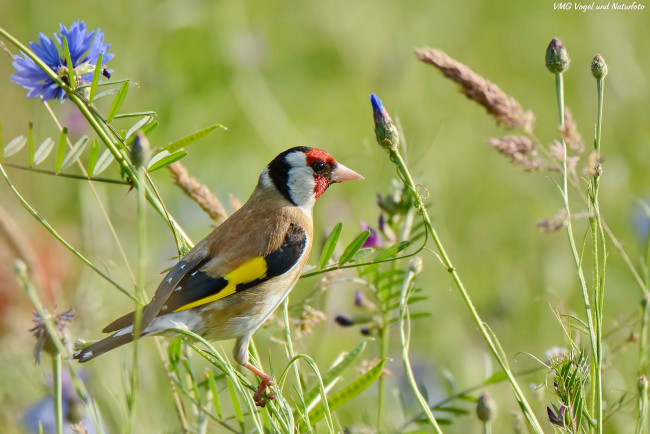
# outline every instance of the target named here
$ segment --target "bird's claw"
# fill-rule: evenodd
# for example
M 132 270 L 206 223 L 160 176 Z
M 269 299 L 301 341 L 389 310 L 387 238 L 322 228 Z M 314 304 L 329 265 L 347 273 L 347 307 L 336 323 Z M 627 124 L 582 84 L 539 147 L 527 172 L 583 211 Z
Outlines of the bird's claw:
M 253 397 L 256 405 L 260 407 L 265 407 L 266 403 L 265 397 L 270 400 L 277 398 L 275 394 L 270 388 L 267 393 L 266 389 L 274 385 L 270 377 L 266 378 L 262 378 L 260 384 L 255 393 Z

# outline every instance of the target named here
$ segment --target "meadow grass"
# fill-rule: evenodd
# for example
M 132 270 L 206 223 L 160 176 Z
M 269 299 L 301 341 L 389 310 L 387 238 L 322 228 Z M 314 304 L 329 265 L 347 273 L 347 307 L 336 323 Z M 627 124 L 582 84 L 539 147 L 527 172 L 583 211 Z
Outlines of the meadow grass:
M 96 432 L 113 431 L 138 432 L 152 392 L 142 387 L 141 375 L 154 363 L 172 398 L 177 428 L 185 432 L 207 432 L 217 428 L 233 432 L 340 432 L 345 429 L 403 433 L 415 429 L 436 432 L 453 431 L 462 416 L 477 411 L 475 425 L 490 433 L 495 417 L 495 403 L 485 391 L 506 384 L 511 394 L 499 394 L 500 406 L 511 400 L 530 431 L 606 432 L 608 420 L 636 403 L 637 411 L 630 422 L 640 434 L 645 428 L 647 413 L 647 301 L 639 328 L 638 374 L 624 378 L 637 392 L 616 395 L 607 385 L 608 354 L 606 341 L 605 278 L 609 242 L 616 247 L 645 298 L 648 292 L 650 254 L 646 252 L 644 264 L 638 270 L 601 215 L 599 195 L 602 174 L 601 139 L 604 88 L 603 59 L 594 58 L 597 100 L 593 151 L 586 152 L 565 104 L 564 74 L 568 67 L 568 55 L 559 41 L 554 39 L 547 52 L 547 65 L 554 75 L 559 122 L 556 142 L 546 146 L 534 133 L 534 115 L 499 87 L 438 49 L 416 49 L 418 59 L 435 67 L 460 86 L 465 95 L 479 104 L 501 125 L 517 134 L 491 139 L 490 144 L 524 172 L 547 172 L 557 185 L 563 208 L 559 217 L 539 224 L 550 231 L 566 228 L 573 265 L 572 277 L 582 298 L 584 315 L 554 309 L 567 348 L 545 360 L 531 354 L 538 362 L 532 372 L 513 369 L 513 344 L 502 342 L 475 305 L 470 285 L 466 285 L 431 217 L 427 187 L 416 182 L 405 156 L 405 136 L 376 95 L 371 96 L 377 143 L 376 158 L 388 158 L 396 177 L 378 202 L 382 219 L 377 228 L 359 231 L 340 224 L 328 236 L 316 261 L 319 265 L 305 271 L 303 278 L 321 279 L 307 301 L 320 301 L 318 296 L 344 280 L 356 285 L 354 313 L 337 316 L 338 325 L 360 329 L 356 342 L 336 355 L 328 368 L 313 355 L 297 350 L 301 334 L 309 334 L 322 317 L 312 309 L 296 315 L 285 301 L 279 323 L 268 326 L 282 330 L 278 341 L 286 357 L 262 356 L 252 341 L 253 363 L 273 374 L 277 399 L 258 409 L 251 396 L 257 385 L 244 376 L 224 352 L 196 334 L 183 330 L 174 330 L 183 337 L 171 341 L 157 338 L 158 358 L 141 355 L 142 342 L 132 345 L 132 359 L 123 363 L 123 417 L 119 426 L 105 420 L 81 379 L 78 367 L 67 358 L 66 337 L 45 308 L 22 262 L 16 262 L 17 274 L 55 349 L 51 351 L 56 433 L 63 432 L 64 405 L 61 390 L 61 368 L 69 373 Z M 25 44 L 0 27 L 0 36 L 37 64 L 63 90 L 97 137 L 71 142 L 66 129 L 47 104 L 43 105 L 60 131 L 59 139 L 35 144 L 31 125 L 26 137 L 5 141 L 0 171 L 16 200 L 60 243 L 94 273 L 136 304 L 136 336 L 141 308 L 145 302 L 149 265 L 148 204 L 175 244 L 178 258 L 191 249 L 192 241 L 165 204 L 151 172 L 162 169 L 171 171 L 175 184 L 218 224 L 228 215 L 220 200 L 178 163 L 192 145 L 219 128 L 215 124 L 151 151 L 152 158 L 137 156 L 135 151 L 158 126 L 155 111 L 120 112 L 133 81 L 114 80 L 113 92 L 98 93 L 101 56 L 94 68 L 92 83 L 78 86 L 74 70 L 58 76 Z M 420 327 L 420 319 L 432 314 L 426 304 L 429 282 L 418 280 L 424 269 L 440 266 L 464 303 L 463 317 L 477 329 L 484 347 L 499 367 L 495 372 L 465 390 L 450 389 L 442 399 L 433 400 L 421 384 L 412 359 L 412 332 Z M 5 168 L 11 164 L 33 174 L 42 173 L 85 181 L 94 194 L 96 207 L 111 229 L 111 239 L 123 260 L 129 284 L 120 283 L 99 259 L 91 259 L 58 232 L 24 196 Z M 106 182 L 135 189 L 135 273 L 117 227 L 93 185 Z M 387 402 L 392 389 L 386 368 L 391 357 L 399 357 L 407 386 L 417 405 L 410 409 L 401 395 L 404 412 L 398 420 Z M 524 374 L 545 372 L 540 405 L 535 392 L 521 386 Z M 348 415 L 360 407 L 355 399 L 361 393 L 374 414 L 362 420 Z M 576 201 L 586 208 L 588 227 L 583 233 L 574 226 Z M 94 176 L 103 151 L 112 170 L 114 177 Z M 127 130 L 116 129 L 113 120 L 135 119 Z M 97 107 L 96 100 L 113 98 L 106 113 Z M 27 165 L 8 162 L 12 156 L 27 154 Z M 35 167 L 49 158 L 55 167 L 49 172 Z M 62 41 L 63 56 L 72 64 L 67 41 Z M 64 172 L 73 163 L 81 174 Z M 371 236 L 378 235 L 381 241 L 371 246 Z M 585 274 L 588 266 L 592 271 L 591 282 Z M 343 235 L 354 238 L 342 243 Z

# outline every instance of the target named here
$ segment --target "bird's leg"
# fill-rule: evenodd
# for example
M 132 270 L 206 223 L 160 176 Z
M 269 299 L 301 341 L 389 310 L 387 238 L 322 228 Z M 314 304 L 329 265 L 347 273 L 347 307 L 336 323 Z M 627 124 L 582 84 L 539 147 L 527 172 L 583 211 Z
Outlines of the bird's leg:
M 248 369 L 254 373 L 260 378 L 261 382 L 257 390 L 254 395 L 254 400 L 256 405 L 261 407 L 265 407 L 266 401 L 262 397 L 265 393 L 267 388 L 274 385 L 271 375 L 266 374 L 249 363 L 247 363 L 243 366 Z M 275 394 L 270 388 L 266 394 L 269 399 L 275 399 Z

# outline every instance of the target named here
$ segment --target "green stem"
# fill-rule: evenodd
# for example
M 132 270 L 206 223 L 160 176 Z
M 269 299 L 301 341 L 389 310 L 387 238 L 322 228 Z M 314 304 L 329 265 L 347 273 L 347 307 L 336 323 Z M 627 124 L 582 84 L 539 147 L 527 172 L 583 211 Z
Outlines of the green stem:
M 95 182 L 100 182 L 112 184 L 131 185 L 127 182 L 122 180 L 97 177 L 92 178 L 82 175 L 74 174 L 58 172 L 30 167 L 22 166 L 10 163 L 3 163 L 5 166 L 17 169 L 33 172 L 55 176 L 59 177 L 77 179 Z
M 569 198 L 568 179 L 569 177 L 567 159 L 568 159 L 566 143 L 562 135 L 561 142 L 563 149 L 562 174 L 562 186 L 561 190 L 564 207 L 567 213 L 567 233 L 572 254 L 577 272 L 587 319 L 587 323 L 589 334 L 593 367 L 592 385 L 593 395 L 593 399 L 591 405 L 592 413 L 597 421 L 597 432 L 602 434 L 602 396 L 601 373 L 600 353 L 598 341 L 597 324 L 593 317 L 592 309 L 587 286 L 582 266 L 582 259 L 578 251 L 575 241 L 572 223 L 572 217 L 569 202 Z M 560 128 L 562 130 L 564 126 L 564 100 L 563 77 L 561 72 L 556 75 L 556 93 L 558 105 Z M 599 283 L 594 282 L 595 286 Z M 596 257 L 593 261 L 597 261 Z
M 290 325 L 289 306 L 289 297 L 287 296 L 283 302 L 282 306 L 283 310 L 284 329 L 285 337 L 285 342 L 287 354 L 290 360 L 292 360 L 296 357 L 292 342 Z M 292 363 L 292 367 L 296 380 L 296 390 L 300 393 L 298 393 L 302 408 L 306 410 L 306 404 L 304 400 L 302 383 L 299 369 L 297 363 Z M 309 423 L 309 414 L 305 410 L 305 425 L 310 434 L 312 431 L 311 423 Z
M 54 409 L 55 413 L 56 433 L 61 434 L 63 433 L 63 412 L 62 391 L 61 368 L 61 353 L 57 353 L 52 356 L 53 387 Z
M 419 195 L 415 184 L 401 155 L 398 150 L 391 150 L 390 153 L 391 160 L 396 164 L 399 171 L 406 186 L 412 190 L 416 208 L 418 209 L 422 217 L 425 226 L 438 250 L 440 259 L 442 263 L 450 274 L 464 301 L 475 323 L 488 346 L 510 383 L 516 398 L 523 412 L 534 431 L 541 434 L 543 431 L 531 408 L 508 365 L 508 362 L 502 357 L 497 345 L 488 331 L 486 326 L 480 317 L 458 273 L 446 251 L 433 225 L 426 209 Z
M 129 432 L 133 432 L 136 414 L 135 409 L 137 392 L 139 381 L 138 350 L 139 346 L 139 342 L 138 338 L 141 333 L 141 324 L 143 305 L 146 301 L 147 296 L 144 289 L 146 277 L 146 264 L 145 260 L 146 250 L 146 223 L 145 204 L 146 198 L 144 188 L 144 177 L 143 170 L 141 167 L 137 172 L 138 177 L 137 214 L 138 248 L 136 279 L 136 293 L 138 298 L 142 302 L 136 302 L 135 310 L 133 334 L 134 338 L 133 347 L 133 361 L 131 381 L 131 386 L 128 410 L 129 410 Z
M 400 294 L 400 308 L 399 312 L 401 341 L 402 345 L 402 360 L 403 366 L 407 380 L 416 399 L 423 413 L 436 433 L 443 434 L 426 400 L 420 391 L 414 376 L 410 362 L 409 350 L 410 348 L 410 322 L 408 310 L 408 300 L 412 283 L 416 273 L 409 264 L 409 268 L 404 278 Z

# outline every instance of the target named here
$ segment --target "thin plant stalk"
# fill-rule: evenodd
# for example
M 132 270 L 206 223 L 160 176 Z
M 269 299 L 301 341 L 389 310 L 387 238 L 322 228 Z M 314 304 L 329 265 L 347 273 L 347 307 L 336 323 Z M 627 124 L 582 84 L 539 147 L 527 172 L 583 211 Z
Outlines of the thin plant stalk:
M 498 343 L 493 339 L 493 335 L 489 332 L 487 327 L 480 317 L 456 269 L 446 251 L 432 223 L 407 166 L 398 149 L 391 149 L 389 152 L 391 160 L 395 163 L 404 183 L 413 193 L 415 204 L 423 220 L 426 229 L 431 236 L 439 254 L 440 261 L 450 274 L 464 301 L 477 327 L 510 383 L 516 398 L 524 414 L 533 430 L 537 433 L 544 433 L 540 425 L 508 365 L 507 361 L 501 354 Z
M 286 297 L 283 303 L 283 316 L 285 332 L 285 344 L 289 359 L 292 360 L 295 358 L 295 354 L 291 337 L 289 314 L 289 297 Z M 292 365 L 296 380 L 296 389 L 298 392 L 302 408 L 306 408 L 306 404 L 304 401 L 303 391 L 299 368 L 297 362 Z M 305 425 L 310 433 L 313 432 L 309 418 L 308 412 L 305 412 Z
M 567 215 L 567 233 L 572 254 L 577 272 L 581 290 L 587 319 L 587 324 L 591 348 L 593 366 L 592 387 L 593 392 L 592 409 L 591 414 L 595 416 L 597 423 L 596 429 L 599 434 L 602 433 L 602 403 L 602 399 L 601 369 L 599 349 L 590 299 L 586 282 L 582 266 L 582 258 L 576 246 L 572 223 L 572 216 L 569 202 L 568 173 L 568 159 L 566 142 L 562 135 L 561 142 L 563 150 L 562 173 L 562 182 L 561 191 L 563 202 Z M 556 94 L 558 106 L 560 129 L 564 128 L 564 97 L 563 74 L 560 72 L 555 74 Z M 597 261 L 596 256 L 593 261 Z
M 42 320 L 49 336 L 56 349 L 59 354 L 67 354 L 67 351 L 59 336 L 52 316 L 44 307 L 32 283 L 29 279 L 26 265 L 18 259 L 14 264 L 19 280 L 32 304 Z M 96 430 L 99 434 L 104 432 L 104 426 L 101 420 L 101 416 L 95 403 L 89 395 L 84 383 L 79 378 L 75 371 L 70 364 L 69 359 L 60 358 L 58 363 L 62 362 L 66 364 L 66 369 L 74 385 L 76 390 L 85 406 Z
M 390 310 L 386 308 L 390 301 L 385 300 L 381 308 L 382 314 L 382 325 L 378 328 L 378 332 L 380 344 L 380 360 L 384 360 L 388 358 L 389 354 L 389 344 L 390 332 L 388 326 Z M 378 381 L 377 421 L 377 430 L 381 431 L 383 419 L 385 388 L 385 376 L 380 374 Z
M 136 296 L 126 289 L 121 286 L 108 275 L 102 271 L 58 234 L 56 230 L 27 202 L 17 190 L 6 173 L 1 163 L 0 166 L 0 172 L 14 194 L 18 199 L 24 208 L 62 244 L 76 256 L 85 264 L 107 281 L 117 288 L 121 292 L 136 302 Z
M 56 429 L 56 434 L 63 434 L 63 412 L 62 391 L 61 368 L 61 353 L 57 353 L 52 356 L 53 391 L 54 406 Z
M 439 434 L 443 434 L 426 400 L 420 391 L 416 382 L 410 362 L 409 350 L 410 348 L 410 320 L 407 301 L 410 294 L 411 285 L 416 273 L 410 265 L 403 281 L 400 296 L 400 308 L 399 312 L 400 328 L 400 332 L 402 347 L 402 360 L 403 366 L 407 380 L 415 397 L 422 411 L 426 417 L 434 431 Z
M 114 226 L 102 202 L 95 186 L 89 177 L 86 168 L 79 159 L 77 161 L 77 165 L 88 181 L 89 187 L 98 205 L 111 234 L 116 243 L 116 246 L 121 256 L 130 279 L 135 283 L 135 278 L 129 261 L 127 258 Z M 44 100 L 44 104 L 50 115 L 56 124 L 59 131 L 63 131 L 63 126 L 51 108 L 48 102 Z M 69 137 L 65 137 L 70 150 L 73 146 Z M 56 176 L 64 175 L 60 173 Z
M 146 277 L 146 224 L 145 201 L 144 180 L 143 168 L 138 168 L 137 211 L 137 228 L 138 250 L 136 277 L 136 296 L 143 302 L 136 301 L 133 332 L 134 339 L 133 346 L 133 362 L 131 380 L 131 387 L 128 405 L 129 415 L 129 432 L 133 432 L 136 412 L 135 409 L 137 392 L 139 381 L 138 352 L 141 327 L 143 304 L 147 297 L 144 288 Z

